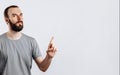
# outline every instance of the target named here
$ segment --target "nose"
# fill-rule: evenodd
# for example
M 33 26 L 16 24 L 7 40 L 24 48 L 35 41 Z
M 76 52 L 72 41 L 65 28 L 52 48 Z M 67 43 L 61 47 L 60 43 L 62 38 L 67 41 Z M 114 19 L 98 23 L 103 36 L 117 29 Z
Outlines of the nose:
M 21 16 L 17 16 L 18 21 L 22 21 L 22 17 Z

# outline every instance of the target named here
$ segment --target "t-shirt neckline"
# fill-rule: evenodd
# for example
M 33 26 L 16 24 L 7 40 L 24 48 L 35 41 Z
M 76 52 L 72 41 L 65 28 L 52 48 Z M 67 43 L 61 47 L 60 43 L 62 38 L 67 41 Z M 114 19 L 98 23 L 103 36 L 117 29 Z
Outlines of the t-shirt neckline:
M 14 40 L 10 39 L 7 37 L 7 33 L 5 33 L 5 36 L 7 40 L 14 41 L 18 41 L 22 39 L 23 35 L 23 33 L 21 33 L 21 37 L 18 39 Z

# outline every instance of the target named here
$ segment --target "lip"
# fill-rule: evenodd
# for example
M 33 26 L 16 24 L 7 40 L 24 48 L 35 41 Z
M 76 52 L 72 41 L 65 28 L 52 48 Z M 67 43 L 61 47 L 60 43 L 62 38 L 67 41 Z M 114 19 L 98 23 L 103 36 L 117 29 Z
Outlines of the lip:
M 19 26 L 24 24 L 21 22 L 17 22 L 16 25 Z
M 20 22 L 16 22 L 19 23 L 24 23 L 22 21 L 18 21 Z
M 22 22 L 18 22 L 18 24 L 22 24 Z
M 21 21 L 19 21 L 15 24 L 23 24 L 23 22 Z

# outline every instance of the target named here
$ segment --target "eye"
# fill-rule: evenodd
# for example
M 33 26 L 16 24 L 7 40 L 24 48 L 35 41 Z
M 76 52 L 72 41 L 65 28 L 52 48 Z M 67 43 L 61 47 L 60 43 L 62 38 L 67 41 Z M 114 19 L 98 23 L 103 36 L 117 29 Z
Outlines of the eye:
M 23 16 L 23 13 L 21 13 L 20 16 Z
M 12 17 L 15 17 L 17 15 L 13 14 L 12 13 Z

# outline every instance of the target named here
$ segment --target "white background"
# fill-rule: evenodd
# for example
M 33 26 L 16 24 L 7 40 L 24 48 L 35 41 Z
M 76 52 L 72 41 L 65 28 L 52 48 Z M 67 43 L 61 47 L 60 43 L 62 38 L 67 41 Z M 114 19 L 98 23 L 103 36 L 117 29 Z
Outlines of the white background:
M 8 30 L 8 28 L 4 20 L 3 13 L 4 9 L 8 6 L 14 4 L 20 6 L 24 14 L 24 28 L 23 32 L 30 36 L 34 37 L 37 41 L 40 47 L 43 56 L 44 58 L 46 54 L 46 50 L 51 37 L 54 36 L 54 41 L 56 46 L 58 50 L 56 55 L 53 60 L 51 65 L 47 71 L 48 72 L 41 72 L 33 61 L 32 71 L 32 75 L 119 75 L 119 0 L 35 0 L 18 0 L 0 0 L 0 35 Z

